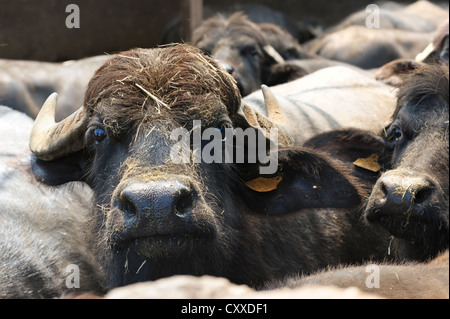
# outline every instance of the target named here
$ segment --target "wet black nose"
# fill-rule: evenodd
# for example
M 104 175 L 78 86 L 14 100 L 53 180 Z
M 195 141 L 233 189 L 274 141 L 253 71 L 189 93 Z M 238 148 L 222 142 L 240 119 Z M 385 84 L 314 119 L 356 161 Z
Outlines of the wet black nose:
M 373 215 L 368 218 L 376 219 L 381 216 L 409 213 L 420 213 L 421 209 L 431 202 L 434 191 L 436 188 L 433 182 L 425 176 L 421 175 L 413 175 L 402 172 L 394 172 L 385 173 L 378 181 L 374 187 L 369 201 L 372 206 Z
M 394 208 L 408 208 L 420 204 L 426 203 L 431 196 L 433 188 L 430 182 L 425 178 L 412 176 L 406 177 L 394 176 L 385 176 L 380 179 L 380 185 L 382 196 L 381 201 L 386 206 L 391 206 Z
M 159 219 L 160 222 L 169 221 L 179 218 L 185 218 L 191 214 L 195 203 L 195 198 L 193 190 L 189 187 L 178 181 L 153 181 L 145 183 L 139 183 L 131 184 L 122 191 L 119 201 L 121 210 L 137 219 Z

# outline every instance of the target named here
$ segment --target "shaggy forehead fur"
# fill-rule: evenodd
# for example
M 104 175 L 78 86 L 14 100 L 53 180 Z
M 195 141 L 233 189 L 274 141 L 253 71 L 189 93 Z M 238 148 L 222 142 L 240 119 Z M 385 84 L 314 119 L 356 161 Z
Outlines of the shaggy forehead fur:
M 211 42 L 216 44 L 220 39 L 230 37 L 228 38 L 235 39 L 244 36 L 254 39 L 258 44 L 262 46 L 266 44 L 266 39 L 256 24 L 250 21 L 243 12 L 236 12 L 228 18 L 219 14 L 207 20 L 193 32 L 193 43 L 196 44 L 206 38 L 208 38 Z
M 226 112 L 231 116 L 237 112 L 241 101 L 241 97 L 232 77 L 218 65 L 216 61 L 201 53 L 197 48 L 184 44 L 154 49 L 136 49 L 125 52 L 116 56 L 103 65 L 95 74 L 89 84 L 86 92 L 84 104 L 87 109 L 102 116 L 105 124 L 116 134 L 135 125 L 139 125 L 143 120 L 150 121 L 169 118 L 181 124 L 194 119 L 207 119 L 213 117 L 214 112 Z
M 396 118 L 401 108 L 409 104 L 414 107 L 420 108 L 422 104 L 426 107 L 430 105 L 439 105 L 448 111 L 449 103 L 449 70 L 448 66 L 434 65 L 424 65 L 415 72 L 408 76 L 399 88 L 398 97 L 398 102 L 396 110 L 393 116 L 393 120 Z M 429 103 L 421 103 L 426 101 Z

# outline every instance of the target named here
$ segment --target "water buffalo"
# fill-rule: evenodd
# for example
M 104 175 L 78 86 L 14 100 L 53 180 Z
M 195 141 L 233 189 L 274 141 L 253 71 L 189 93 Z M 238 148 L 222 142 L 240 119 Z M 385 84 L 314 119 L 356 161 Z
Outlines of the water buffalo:
M 102 279 L 100 269 L 80 235 L 87 215 L 90 211 L 90 206 L 85 200 L 91 196 L 91 191 L 80 183 L 54 188 L 37 183 L 30 172 L 30 152 L 28 146 L 29 135 L 33 124 L 33 120 L 24 114 L 0 105 L 0 274 L 0 298 L 49 298 L 58 297 L 66 293 L 76 294 L 91 291 L 99 293 L 103 291 L 101 284 Z
M 393 299 L 449 299 L 449 251 L 426 263 L 412 262 L 393 264 L 369 264 L 361 266 L 339 268 L 327 271 L 322 271 L 313 275 L 300 278 L 290 278 L 281 282 L 272 283 L 266 286 L 272 289 L 283 287 L 284 288 L 298 289 L 301 288 L 306 290 L 310 287 L 323 286 L 332 286 L 342 288 L 356 287 L 363 292 L 377 295 L 381 297 Z
M 300 145 L 308 139 L 320 133 L 336 129 L 349 128 L 355 128 L 368 130 L 378 134 L 388 123 L 395 107 L 396 101 L 395 95 L 390 87 L 374 80 L 362 71 L 341 66 L 323 69 L 291 82 L 270 88 L 275 97 L 276 103 L 280 104 L 286 114 L 285 125 L 295 137 L 296 144 Z M 243 98 L 244 102 L 264 115 L 268 115 L 264 103 L 264 91 L 257 91 Z
M 137 49 L 119 54 L 100 68 L 89 83 L 83 107 L 61 122 L 55 123 L 56 96 L 50 96 L 37 117 L 30 140 L 30 147 L 34 154 L 33 171 L 39 181 L 53 185 L 79 180 L 88 184 L 95 194 L 94 211 L 89 231 L 94 251 L 103 267 L 109 288 L 179 274 L 223 276 L 234 282 L 257 286 L 268 280 L 299 272 L 309 273 L 316 269 L 339 263 L 356 263 L 369 258 L 385 258 L 389 241 L 386 231 L 366 227 L 359 219 L 357 212 L 376 179 L 376 172 L 356 173 L 352 162 L 358 157 L 381 154 L 382 143 L 377 139 L 368 139 L 356 132 L 340 139 L 342 149 L 336 159 L 331 158 L 320 146 L 308 148 L 293 147 L 289 131 L 276 122 L 286 117 L 282 110 L 267 97 L 268 118 L 242 103 L 235 81 L 218 63 L 191 46 L 182 44 L 156 49 Z M 279 128 L 279 141 L 284 141 L 287 148 L 273 149 L 269 154 L 278 156 L 275 172 L 261 173 L 262 161 L 250 160 L 250 136 L 239 143 L 227 133 L 245 130 L 262 138 L 262 150 L 265 144 L 277 145 L 259 133 L 264 129 Z M 231 144 L 239 154 L 244 150 L 243 160 L 219 161 L 209 163 L 202 157 L 197 163 L 194 158 L 205 151 L 212 135 L 219 144 L 219 149 L 209 149 L 208 153 L 220 154 L 220 149 Z M 188 154 L 178 151 L 179 137 L 172 135 L 180 130 L 187 133 Z M 198 128 L 202 133 L 201 145 L 194 140 Z M 201 127 L 196 127 L 194 120 L 201 120 Z
M 272 72 L 279 71 L 271 69 L 272 66 L 285 61 L 278 52 L 271 47 L 269 42 L 266 38 L 265 34 L 258 25 L 252 22 L 241 12 L 237 12 L 228 17 L 218 15 L 206 20 L 194 31 L 192 43 L 221 62 L 235 79 L 242 95 L 245 96 L 259 89 L 262 84 L 272 85 L 279 84 L 270 79 L 283 78 L 280 74 L 273 76 Z M 303 74 L 300 69 L 297 76 L 302 76 Z M 292 70 L 288 70 L 289 74 L 296 74 Z
M 285 30 L 271 23 L 262 23 L 257 25 L 264 35 L 271 48 L 275 49 L 276 53 L 280 55 L 282 59 L 278 59 L 276 63 L 269 66 L 269 71 L 264 79 L 264 84 L 271 86 L 272 85 L 287 83 L 311 73 L 299 63 L 292 63 L 292 61 L 303 61 L 303 59 L 319 59 L 319 57 L 307 53 L 293 36 Z
M 258 26 L 265 36 L 266 40 L 281 56 L 285 60 L 302 59 L 306 59 L 315 57 L 302 48 L 297 39 L 292 36 L 289 32 L 274 24 L 268 23 L 259 23 Z
M 371 223 L 380 225 L 390 231 L 392 235 L 402 240 L 404 245 L 410 248 L 405 253 L 406 257 L 425 260 L 448 248 L 449 242 L 449 135 L 449 70 L 447 65 L 424 65 L 407 77 L 399 88 L 398 103 L 391 122 L 383 133 L 387 146 L 393 150 L 391 169 L 384 173 L 377 182 L 366 205 L 365 216 Z
M 432 32 L 426 32 L 420 33 L 402 30 L 395 30 L 369 29 L 364 26 L 353 25 L 346 28 L 325 34 L 325 35 L 310 42 L 305 46 L 311 54 L 316 54 L 328 59 L 339 61 L 351 64 L 364 69 L 378 68 L 387 63 L 396 59 L 405 58 L 414 58 L 418 52 L 428 45 L 432 36 Z
M 406 6 L 400 10 L 401 13 L 407 15 L 411 15 L 419 18 L 424 19 L 432 23 L 437 28 L 448 19 L 448 6 L 439 6 L 439 5 L 426 0 L 421 0 L 412 3 Z
M 373 23 L 368 12 L 360 12 L 353 15 L 331 29 L 320 37 L 311 41 L 303 46 L 312 54 L 316 54 L 328 59 L 349 63 L 364 69 L 378 68 L 396 59 L 412 59 L 428 45 L 437 27 L 448 19 L 448 11 L 441 8 L 427 1 L 418 1 L 399 10 L 386 10 L 382 9 L 372 15 L 377 15 L 379 26 L 368 25 L 367 22 Z
M 50 93 L 57 92 L 60 96 L 60 107 L 57 114 L 57 120 L 65 118 L 82 105 L 86 87 L 95 70 L 101 66 L 110 57 L 105 55 L 87 58 L 75 61 L 69 61 L 62 63 L 54 63 L 33 61 L 11 60 L 0 59 L 0 105 L 8 106 L 25 113 L 33 118 L 37 116 L 41 106 Z
M 442 16 L 448 14 L 445 10 L 433 4 L 428 2 L 429 3 L 421 6 L 414 5 L 395 10 L 382 8 L 378 11 L 379 27 L 386 30 L 393 29 L 417 32 L 431 32 L 435 30 Z M 362 10 L 350 15 L 332 29 L 333 30 L 345 29 L 346 28 L 354 25 L 365 26 L 368 20 L 372 22 L 370 14 L 373 13 L 369 10 Z M 420 13 L 427 9 L 433 16 L 432 20 L 426 15 Z M 417 1 L 421 3 L 426 1 Z
M 433 65 L 423 65 L 414 73 L 408 76 L 399 88 L 397 108 L 393 116 L 393 121 L 386 129 L 383 134 L 386 144 L 385 154 L 388 162 L 383 166 L 391 168 L 379 178 L 365 206 L 364 216 L 370 223 L 386 228 L 393 235 L 390 248 L 396 250 L 397 260 L 416 259 L 428 263 L 410 262 L 403 262 L 395 264 L 380 263 L 354 267 L 342 267 L 308 276 L 289 278 L 280 282 L 275 282 L 265 287 L 271 289 L 282 287 L 298 288 L 313 285 L 334 285 L 340 287 L 354 287 L 389 298 L 448 298 L 449 290 L 448 185 L 449 181 L 448 142 L 448 106 L 449 74 L 447 66 Z

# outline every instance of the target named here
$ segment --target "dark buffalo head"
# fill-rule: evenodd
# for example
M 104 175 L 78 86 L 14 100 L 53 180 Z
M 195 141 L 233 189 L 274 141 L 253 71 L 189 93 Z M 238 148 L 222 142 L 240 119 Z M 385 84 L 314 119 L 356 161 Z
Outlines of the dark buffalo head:
M 298 213 L 322 208 L 352 211 L 360 207 L 366 189 L 357 184 L 349 169 L 325 157 L 315 150 L 293 149 L 279 150 L 276 170 L 269 174 L 260 174 L 261 162 L 250 160 L 250 152 L 244 153 L 241 160 L 208 162 L 203 159 L 194 162 L 196 155 L 206 150 L 210 136 L 218 137 L 220 147 L 225 147 L 235 137 L 226 135 L 230 128 L 261 132 L 263 128 L 278 127 L 283 134 L 282 126 L 241 104 L 241 97 L 233 79 L 217 62 L 189 45 L 176 45 L 158 49 L 137 49 L 119 54 L 100 68 L 89 83 L 83 108 L 59 123 L 54 122 L 53 113 L 56 106 L 56 96 L 50 96 L 36 120 L 29 146 L 36 156 L 33 163 L 33 171 L 38 180 L 55 186 L 72 180 L 81 180 L 90 185 L 95 195 L 95 213 L 89 230 L 94 249 L 104 268 L 110 287 L 177 274 L 210 275 L 225 276 L 234 281 L 253 284 L 303 268 L 329 264 L 332 260 L 329 254 L 336 253 L 336 262 L 342 262 L 343 255 L 332 248 L 321 254 L 314 250 L 304 260 L 306 246 L 299 242 L 318 240 L 318 246 L 339 245 L 347 235 L 331 229 L 352 225 L 345 217 L 331 217 L 334 222 L 327 222 L 314 231 L 306 229 L 319 220 L 312 216 L 304 221 L 304 231 L 299 231 L 300 223 Z M 191 146 L 186 154 L 175 147 L 180 141 L 171 135 L 178 130 L 188 132 L 186 143 Z M 203 134 L 200 148 L 194 148 L 197 128 Z M 277 114 L 268 95 L 266 106 L 269 114 Z M 353 259 L 363 238 L 349 250 Z M 290 220 L 267 216 L 288 214 L 295 217 Z M 279 140 L 289 145 L 288 135 L 281 134 Z M 274 144 L 263 135 L 261 145 Z M 249 141 L 234 145 L 245 150 Z M 208 155 L 220 151 L 215 148 L 207 150 Z M 182 160 L 174 160 L 173 149 Z M 201 120 L 201 127 L 196 127 L 194 120 Z M 366 232 L 363 237 L 371 241 Z M 323 240 L 329 235 L 330 241 Z
M 292 36 L 289 32 L 274 24 L 270 23 L 261 23 L 257 25 L 264 35 L 267 41 L 281 56 L 284 60 L 307 59 L 315 57 L 307 52 L 299 43 L 297 39 Z
M 375 185 L 367 205 L 366 214 L 367 219 L 371 222 L 380 224 L 388 230 L 396 237 L 407 240 L 422 253 L 425 258 L 447 248 L 449 243 L 449 126 L 449 74 L 448 67 L 439 65 L 431 66 L 424 65 L 414 73 L 407 77 L 399 89 L 397 108 L 393 116 L 393 122 L 388 126 L 383 134 L 387 144 L 392 150 L 392 169 L 384 173 Z
M 235 79 L 242 95 L 245 96 L 257 90 L 259 90 L 262 84 L 273 84 L 267 82 L 267 78 L 270 74 L 270 67 L 277 63 L 281 63 L 285 60 L 270 45 L 263 32 L 258 25 L 252 22 L 242 13 L 239 12 L 232 15 L 228 18 L 220 15 L 211 18 L 207 20 L 199 27 L 195 31 L 193 37 L 193 44 L 201 49 L 205 52 L 221 62 L 228 71 Z

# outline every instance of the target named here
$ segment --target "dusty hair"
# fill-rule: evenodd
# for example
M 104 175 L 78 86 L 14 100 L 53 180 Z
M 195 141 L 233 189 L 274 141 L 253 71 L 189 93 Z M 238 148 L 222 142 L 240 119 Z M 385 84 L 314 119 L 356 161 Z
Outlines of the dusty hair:
M 222 103 L 227 109 L 229 114 L 234 114 L 240 105 L 241 97 L 234 80 L 227 72 L 222 69 L 216 61 L 205 55 L 198 49 L 186 44 L 179 44 L 155 49 L 135 49 L 118 54 L 106 63 L 95 73 L 88 86 L 85 96 L 84 105 L 92 111 L 98 111 L 100 107 L 106 116 L 105 120 L 113 131 L 125 129 L 143 120 L 163 119 L 168 117 L 181 120 L 188 114 L 203 111 L 205 103 Z

